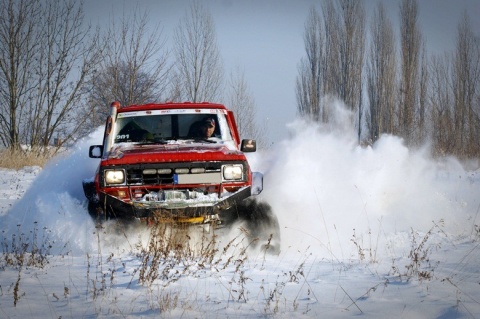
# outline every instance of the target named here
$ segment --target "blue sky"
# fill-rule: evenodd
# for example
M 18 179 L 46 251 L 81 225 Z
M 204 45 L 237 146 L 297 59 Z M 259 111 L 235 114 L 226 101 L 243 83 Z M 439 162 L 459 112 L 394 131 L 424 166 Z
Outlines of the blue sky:
M 296 116 L 295 81 L 299 61 L 304 56 L 303 39 L 304 24 L 311 4 L 319 6 L 320 0 L 206 0 L 201 2 L 211 13 L 216 26 L 217 38 L 227 77 L 229 73 L 238 67 L 244 70 L 250 90 L 254 97 L 258 109 L 259 123 L 265 122 L 268 127 L 268 139 L 275 143 L 287 137 L 286 124 L 292 122 Z M 453 50 L 455 44 L 456 28 L 463 12 L 467 10 L 472 22 L 473 29 L 480 33 L 480 0 L 419 0 L 419 22 L 430 53 L 440 53 Z M 128 12 L 138 3 L 140 8 L 148 10 L 150 19 L 164 28 L 164 36 L 170 41 L 175 27 L 189 6 L 191 0 L 146 0 L 140 1 L 104 0 L 85 0 L 86 15 L 94 23 L 103 23 L 112 17 L 120 18 L 124 9 Z M 390 17 L 397 25 L 400 0 L 382 0 Z M 365 0 L 367 15 L 370 15 L 378 0 Z

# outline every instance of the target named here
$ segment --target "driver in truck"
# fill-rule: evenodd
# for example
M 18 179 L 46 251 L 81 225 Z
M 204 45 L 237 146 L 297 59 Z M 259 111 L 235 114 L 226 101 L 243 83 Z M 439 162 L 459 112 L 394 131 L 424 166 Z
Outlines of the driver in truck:
M 213 118 L 207 117 L 202 120 L 194 123 L 193 123 L 191 129 L 190 127 L 190 132 L 192 133 L 188 134 L 193 137 L 204 138 L 209 138 L 213 136 L 215 129 L 215 121 Z

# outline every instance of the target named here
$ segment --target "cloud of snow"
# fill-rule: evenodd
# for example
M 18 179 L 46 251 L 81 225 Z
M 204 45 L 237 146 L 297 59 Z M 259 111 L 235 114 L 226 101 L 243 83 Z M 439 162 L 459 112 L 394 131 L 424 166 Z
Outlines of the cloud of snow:
M 29 237 L 36 223 L 39 234 L 43 234 L 43 229 L 47 228 L 49 240 L 58 243 L 53 247 L 62 247 L 66 245 L 63 252 L 72 251 L 81 251 L 88 250 L 92 244 L 92 235 L 95 228 L 93 223 L 86 210 L 82 184 L 82 180 L 93 176 L 99 161 L 88 157 L 88 147 L 93 144 L 101 144 L 103 136 L 103 128 L 98 128 L 95 132 L 78 142 L 65 154 L 61 154 L 49 162 L 40 173 L 23 196 L 1 220 L 3 230 L 10 236 L 14 234 L 18 235 L 22 233 Z
M 277 145 L 266 154 L 256 154 L 253 160 L 254 168 L 264 172 L 264 190 L 260 198 L 270 203 L 279 220 L 281 230 L 282 250 L 312 250 L 328 258 L 351 258 L 357 249 L 352 240 L 356 241 L 364 249 L 395 249 L 400 234 L 407 234 L 413 230 L 425 233 L 436 224 L 443 225 L 446 233 L 456 236 L 471 233 L 475 224 L 479 224 L 480 186 L 477 176 L 464 170 L 457 160 L 450 157 L 437 162 L 431 158 L 427 149 L 409 150 L 397 136 L 383 135 L 372 147 L 358 146 L 355 132 L 342 124 L 351 116 L 341 103 L 337 102 L 332 105 L 336 110 L 336 127 L 327 127 L 298 120 L 289 125 L 291 137 Z

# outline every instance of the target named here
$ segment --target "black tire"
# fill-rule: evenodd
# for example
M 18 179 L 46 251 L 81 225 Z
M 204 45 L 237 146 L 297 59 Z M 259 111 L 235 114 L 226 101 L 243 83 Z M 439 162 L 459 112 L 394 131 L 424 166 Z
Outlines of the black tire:
M 88 203 L 88 207 L 87 205 L 88 212 L 91 217 L 96 224 L 100 224 L 105 221 L 105 214 L 103 210 L 101 208 L 98 202 L 89 200 Z
M 248 236 L 254 241 L 255 239 L 254 246 L 261 245 L 261 247 L 271 253 L 278 254 L 280 251 L 280 229 L 278 220 L 269 204 L 265 202 L 261 202 L 251 198 L 243 201 L 230 209 L 224 214 L 223 221 L 226 226 L 231 226 L 237 222 L 243 223 L 248 232 Z

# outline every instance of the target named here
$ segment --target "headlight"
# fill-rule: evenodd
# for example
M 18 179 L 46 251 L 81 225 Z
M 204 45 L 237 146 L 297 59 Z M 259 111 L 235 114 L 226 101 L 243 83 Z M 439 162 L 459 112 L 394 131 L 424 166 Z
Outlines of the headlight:
M 123 184 L 125 181 L 125 175 L 124 170 L 105 170 L 105 180 L 107 185 L 110 184 Z
M 223 166 L 223 178 L 226 180 L 241 180 L 243 177 L 243 165 L 238 164 L 240 165 L 227 165 Z

